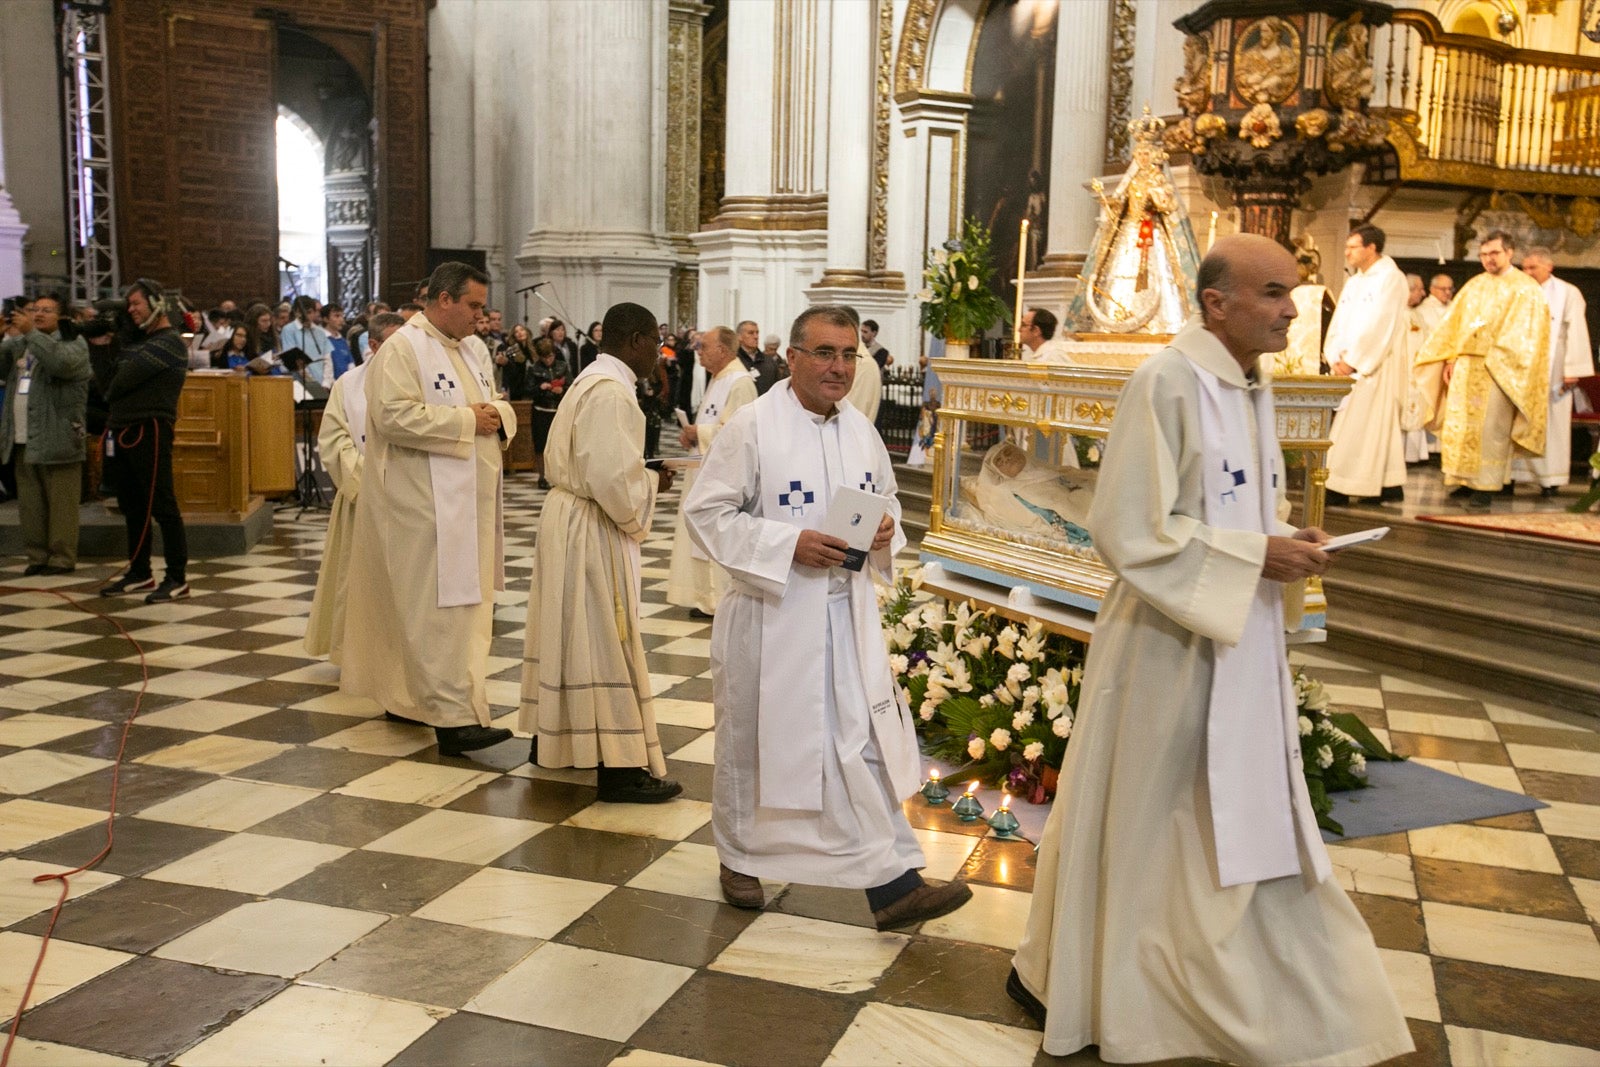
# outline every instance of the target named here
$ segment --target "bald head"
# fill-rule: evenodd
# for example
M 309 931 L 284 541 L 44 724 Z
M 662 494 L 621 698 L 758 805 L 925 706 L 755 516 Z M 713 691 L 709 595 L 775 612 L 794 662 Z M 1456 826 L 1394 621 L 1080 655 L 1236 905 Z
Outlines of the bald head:
M 1298 282 L 1296 263 L 1290 252 L 1268 237 L 1252 234 L 1234 234 L 1219 238 L 1201 263 L 1197 279 L 1197 294 L 1205 327 L 1217 337 L 1247 372 L 1262 352 L 1282 351 L 1286 346 L 1289 326 L 1296 314 L 1291 294 Z

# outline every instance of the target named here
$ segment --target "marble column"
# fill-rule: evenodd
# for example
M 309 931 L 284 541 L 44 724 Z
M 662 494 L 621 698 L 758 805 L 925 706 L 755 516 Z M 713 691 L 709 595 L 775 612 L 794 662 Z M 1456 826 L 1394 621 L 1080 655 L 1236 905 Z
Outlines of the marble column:
M 1025 296 L 1027 305 L 1045 307 L 1063 320 L 1097 227 L 1098 204 L 1084 187 L 1091 180 L 1103 175 L 1106 116 L 1109 99 L 1108 49 L 1114 0 L 1084 0 L 1062 9 L 1056 39 L 1055 98 L 1053 102 L 1051 136 L 1052 149 L 1046 253 L 1038 268 L 1028 275 Z
M 570 321 L 569 335 L 602 317 L 607 307 L 622 300 L 641 303 L 666 322 L 673 305 L 672 276 L 679 260 L 669 239 L 666 206 L 668 155 L 668 8 L 641 0 L 600 4 L 580 0 L 506 4 L 507 15 L 518 20 L 518 30 L 502 22 L 495 27 L 501 37 L 540 42 L 539 47 L 510 47 L 512 64 L 504 73 L 507 92 L 520 103 L 507 109 L 507 161 L 512 160 L 511 225 L 525 232 L 515 255 L 519 286 L 543 282 L 529 311 L 532 318 L 553 314 Z
M 24 267 L 24 240 L 28 231 L 6 188 L 5 129 L 0 125 L 0 295 L 13 296 L 23 293 Z M 3 90 L 9 94 L 14 87 L 6 83 Z M 0 108 L 0 117 L 4 109 Z
M 754 319 L 765 333 L 784 334 L 790 321 L 807 303 L 806 292 L 827 266 L 828 224 L 829 91 L 831 71 L 831 18 L 837 5 L 829 0 L 730 0 L 728 16 L 728 82 L 725 191 L 718 216 L 693 238 L 700 255 L 698 322 L 702 327 Z
M 698 310 L 698 252 L 690 236 L 699 229 L 701 145 L 701 83 L 703 64 L 702 40 L 705 18 L 713 8 L 696 0 L 670 0 L 668 8 L 668 95 L 666 213 L 668 235 L 678 260 L 673 273 L 673 305 L 669 316 L 675 325 L 692 325 Z

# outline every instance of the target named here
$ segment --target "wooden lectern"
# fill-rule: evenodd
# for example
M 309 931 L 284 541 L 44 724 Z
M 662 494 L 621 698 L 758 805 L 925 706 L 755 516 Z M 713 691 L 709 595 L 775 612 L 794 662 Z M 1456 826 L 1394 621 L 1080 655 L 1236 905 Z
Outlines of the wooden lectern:
M 295 486 L 294 445 L 295 417 L 291 378 L 278 376 L 251 376 L 202 370 L 189 373 L 181 395 L 174 437 L 173 465 L 175 489 L 181 511 L 187 515 L 215 515 L 239 522 L 264 504 L 263 498 L 292 492 Z

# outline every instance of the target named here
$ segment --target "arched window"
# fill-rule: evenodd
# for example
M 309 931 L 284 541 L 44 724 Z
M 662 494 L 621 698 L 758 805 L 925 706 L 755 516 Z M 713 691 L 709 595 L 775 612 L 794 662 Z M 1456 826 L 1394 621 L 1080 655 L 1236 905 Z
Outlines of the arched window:
M 296 291 L 325 301 L 327 297 L 326 244 L 326 211 L 324 181 L 324 146 L 322 141 L 297 114 L 280 105 L 276 128 L 278 197 L 279 201 L 279 273 L 281 294 Z

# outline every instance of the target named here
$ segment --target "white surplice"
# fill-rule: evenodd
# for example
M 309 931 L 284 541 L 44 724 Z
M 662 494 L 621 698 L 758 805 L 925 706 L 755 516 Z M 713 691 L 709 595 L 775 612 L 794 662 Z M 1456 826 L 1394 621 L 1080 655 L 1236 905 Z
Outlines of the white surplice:
M 501 452 L 517 430 L 510 403 L 496 401 L 480 385 L 487 370 L 476 351 L 443 334 L 421 313 L 413 318 L 442 349 L 466 403 L 494 402 L 505 435 L 476 435 L 476 415 L 470 407 L 431 403 L 419 361 L 404 329 L 395 331 L 373 358 L 363 384 L 367 405 L 367 438 L 360 495 L 356 500 L 354 540 L 361 547 L 350 559 L 340 690 L 377 701 L 385 710 L 435 726 L 488 725 L 490 718 L 485 686 L 495 592 L 500 583 Z M 479 603 L 440 607 L 438 584 L 440 549 L 436 519 L 441 504 L 432 480 L 432 455 L 474 459 L 475 528 L 449 531 L 449 537 L 476 550 Z
M 328 655 L 336 664 L 341 658 L 348 572 L 354 544 L 355 503 L 360 493 L 365 437 L 366 404 L 363 390 L 368 362 L 352 368 L 332 384 L 318 437 L 319 455 L 336 489 L 324 543 L 324 550 L 304 639 L 307 653 L 314 656 Z
M 1249 639 L 1245 623 L 1258 599 L 1267 535 L 1206 522 L 1206 471 L 1221 459 L 1203 451 L 1197 368 L 1237 391 L 1251 388 L 1238 364 L 1212 335 L 1191 325 L 1135 372 L 1120 396 L 1089 521 L 1097 547 L 1118 576 L 1098 614 L 1074 730 L 1040 848 L 1031 912 L 1014 964 L 1022 981 L 1048 1007 L 1044 1051 L 1063 1056 L 1095 1043 L 1103 1060 L 1122 1062 L 1201 1057 L 1240 1063 L 1366 1064 L 1409 1052 L 1413 1043 L 1366 924 L 1335 879 L 1315 873 L 1327 861 L 1321 840 L 1298 832 L 1310 800 L 1298 775 L 1290 791 L 1303 874 L 1220 886 L 1211 812 L 1213 791 L 1229 784 L 1208 782 L 1207 748 L 1217 642 Z M 1275 730 L 1283 713 L 1281 689 L 1267 686 L 1250 712 L 1234 717 L 1243 729 L 1253 713 Z M 1285 655 L 1280 629 L 1269 636 L 1275 656 Z M 1272 425 L 1252 427 L 1275 449 Z
M 717 753 L 712 828 L 722 863 L 756 877 L 846 888 L 872 888 L 925 863 L 899 802 L 918 787 L 919 763 L 911 717 L 889 671 L 870 569 L 887 580 L 895 553 L 903 544 L 892 464 L 875 432 L 858 411 L 841 402 L 827 419 L 804 410 L 787 382 L 779 383 L 725 426 L 683 507 L 691 534 L 733 580 L 716 613 L 711 646 Z M 871 554 L 862 572 L 798 567 L 792 557 L 800 531 L 821 524 L 833 493 L 842 485 L 886 495 L 898 526 L 891 545 Z
M 1357 497 L 1378 497 L 1384 487 L 1403 487 L 1406 477 L 1404 440 L 1400 424 L 1401 412 L 1410 379 L 1408 281 L 1390 256 L 1380 256 L 1372 265 L 1347 280 L 1326 334 L 1323 351 L 1330 367 L 1341 361 L 1355 368 L 1354 383 L 1335 418 L 1330 435 L 1327 489 Z
M 692 467 L 683 474 L 684 482 L 675 524 L 666 593 L 667 602 L 682 607 L 691 607 L 708 614 L 713 614 L 727 584 L 726 573 L 710 561 L 689 536 L 681 504 L 687 498 L 697 473 Z M 697 452 L 702 457 L 708 454 L 716 437 L 737 411 L 757 399 L 755 383 L 736 358 L 731 359 L 712 379 L 703 394 L 696 414 Z
M 1595 373 L 1584 296 L 1576 286 L 1553 275 L 1540 285 L 1550 306 L 1550 403 L 1545 452 L 1539 457 L 1518 457 L 1513 460 L 1513 479 L 1546 487 L 1566 485 L 1569 481 L 1572 462 L 1571 447 L 1572 392 L 1564 387 L 1564 380 L 1589 376 Z

